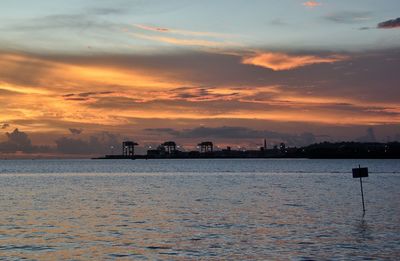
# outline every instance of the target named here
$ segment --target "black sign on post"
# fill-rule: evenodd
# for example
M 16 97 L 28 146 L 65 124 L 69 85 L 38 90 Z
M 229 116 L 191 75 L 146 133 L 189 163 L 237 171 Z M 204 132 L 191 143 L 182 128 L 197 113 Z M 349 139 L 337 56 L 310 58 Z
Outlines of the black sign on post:
M 352 169 L 353 177 L 354 178 L 359 178 L 368 177 L 368 168 L 354 168 Z
M 365 212 L 365 207 L 364 200 L 363 189 L 362 178 L 364 177 L 368 177 L 368 168 L 361 168 L 359 164 L 359 168 L 353 168 L 352 170 L 353 178 L 359 178 L 360 180 L 361 193 L 362 199 L 363 212 Z

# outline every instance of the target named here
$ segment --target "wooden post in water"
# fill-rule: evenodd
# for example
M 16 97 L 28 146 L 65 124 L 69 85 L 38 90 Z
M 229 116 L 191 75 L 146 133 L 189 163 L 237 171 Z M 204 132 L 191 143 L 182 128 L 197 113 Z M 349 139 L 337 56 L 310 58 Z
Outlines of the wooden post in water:
M 364 177 L 368 177 L 368 168 L 361 168 L 360 164 L 358 168 L 352 168 L 353 178 L 359 178 L 360 180 L 360 185 L 361 191 L 362 203 L 363 211 L 365 214 L 365 207 L 363 191 L 363 187 L 362 178 Z
M 362 178 L 360 176 L 360 182 L 361 192 L 362 200 L 363 212 L 365 212 L 365 205 L 364 201 L 363 188 Z

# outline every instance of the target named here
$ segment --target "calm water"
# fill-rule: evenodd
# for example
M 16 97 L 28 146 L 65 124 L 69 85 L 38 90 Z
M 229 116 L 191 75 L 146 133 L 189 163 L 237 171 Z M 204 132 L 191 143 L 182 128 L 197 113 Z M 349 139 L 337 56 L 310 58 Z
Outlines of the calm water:
M 83 260 L 87 259 L 104 260 L 152 260 L 157 259 L 180 260 L 219 260 L 223 259 L 238 260 L 306 260 L 310 259 L 321 260 L 400 260 L 400 160 L 171 160 L 101 161 L 79 160 L 38 160 L 16 161 L 0 161 L 0 259 L 9 260 L 45 260 L 66 259 Z M 362 215 L 359 181 L 351 178 L 351 168 L 359 165 L 370 167 L 370 177 L 364 180 L 367 213 Z

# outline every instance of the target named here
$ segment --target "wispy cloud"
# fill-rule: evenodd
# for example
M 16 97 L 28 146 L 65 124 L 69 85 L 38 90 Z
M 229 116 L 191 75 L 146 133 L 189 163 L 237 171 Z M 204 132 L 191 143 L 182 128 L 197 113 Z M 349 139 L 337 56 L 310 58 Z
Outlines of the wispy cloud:
M 343 12 L 338 12 L 327 14 L 324 18 L 329 21 L 337 23 L 347 24 L 358 23 L 367 21 L 371 19 L 371 12 L 357 11 L 341 11 Z
M 342 61 L 347 59 L 347 57 L 342 55 L 333 55 L 325 57 L 318 56 L 312 55 L 291 55 L 283 53 L 277 53 L 268 52 L 264 53 L 257 53 L 248 57 L 243 58 L 242 61 L 243 64 L 248 64 L 262 67 L 274 70 L 274 71 L 289 70 L 297 68 L 314 64 L 327 63 L 332 63 Z
M 399 18 L 386 21 L 382 22 L 377 25 L 377 28 L 382 29 L 389 29 L 400 28 L 400 16 Z
M 148 35 L 135 33 L 131 33 L 132 36 L 143 39 L 159 42 L 177 45 L 184 46 L 191 46 L 212 47 L 220 47 L 232 45 L 231 43 L 221 42 L 208 40 L 200 39 L 187 39 L 172 37 L 162 36 L 152 35 Z
M 133 25 L 137 28 L 147 31 L 149 31 L 161 33 L 166 33 L 182 35 L 188 36 L 207 37 L 226 37 L 230 35 L 219 33 L 213 32 L 193 31 L 187 30 L 177 29 L 162 27 L 153 26 L 140 24 Z
M 196 31 L 177 29 L 158 26 L 147 25 L 143 24 L 135 24 L 134 27 L 140 31 L 128 27 L 123 31 L 137 38 L 174 45 L 185 46 L 210 47 L 214 48 L 217 47 L 226 47 L 239 46 L 239 44 L 229 41 L 230 38 L 235 37 L 231 35 L 214 32 Z
M 170 32 L 170 29 L 161 27 L 150 26 L 146 25 L 139 24 L 135 24 L 134 26 L 141 29 L 149 31 L 160 32 Z
M 316 1 L 306 1 L 308 2 L 304 2 L 302 5 L 307 7 L 312 8 L 319 6 L 323 5 L 322 4 Z

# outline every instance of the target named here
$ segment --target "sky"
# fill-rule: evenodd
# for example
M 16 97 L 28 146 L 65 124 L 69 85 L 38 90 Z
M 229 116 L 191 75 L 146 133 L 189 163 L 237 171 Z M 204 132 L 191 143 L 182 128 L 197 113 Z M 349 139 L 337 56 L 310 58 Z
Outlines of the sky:
M 323 141 L 400 141 L 400 18 L 400 2 L 396 0 L 356 0 L 352 1 L 330 0 L 311 1 L 299 0 L 226 0 L 200 1 L 178 0 L 40 0 L 1 0 L 0 8 L 0 157 L 58 157 L 94 155 L 119 150 L 120 142 L 128 139 L 137 141 L 143 150 L 167 140 L 175 140 L 182 148 L 193 149 L 201 140 L 211 140 L 219 146 L 233 145 L 248 148 L 256 148 L 262 145 L 262 139 L 266 138 L 270 147 L 282 141 L 291 146 L 300 146 Z

